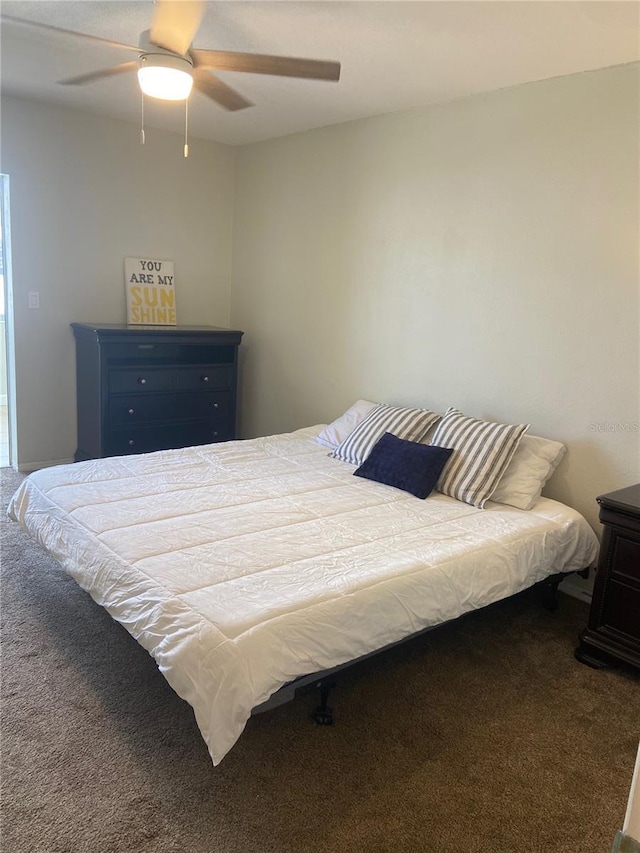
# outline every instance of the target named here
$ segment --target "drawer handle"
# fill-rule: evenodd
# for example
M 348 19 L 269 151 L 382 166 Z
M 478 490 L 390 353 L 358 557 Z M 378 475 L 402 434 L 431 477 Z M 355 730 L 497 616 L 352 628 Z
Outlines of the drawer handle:
M 215 409 L 219 408 L 219 403 L 217 402 L 213 402 L 212 405 Z
M 213 437 L 217 437 L 218 436 L 218 432 L 214 430 L 215 431 L 211 431 L 213 432 L 211 433 Z
M 133 408 L 129 408 L 128 410 L 128 414 L 131 415 L 133 415 L 135 410 Z
M 209 377 L 207 375 L 204 375 L 200 377 L 203 382 L 207 382 L 209 381 Z
M 144 385 L 147 383 L 147 379 L 142 377 L 141 377 L 137 380 L 139 384 Z
M 135 442 L 133 439 L 131 439 L 128 441 L 128 445 L 130 446 L 134 446 Z

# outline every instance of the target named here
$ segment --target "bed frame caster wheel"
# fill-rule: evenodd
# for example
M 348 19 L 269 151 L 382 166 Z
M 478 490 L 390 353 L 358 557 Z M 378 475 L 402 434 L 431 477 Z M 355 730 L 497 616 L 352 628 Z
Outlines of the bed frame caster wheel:
M 325 708 L 319 707 L 315 710 L 313 718 L 316 724 L 321 725 L 333 725 L 333 710 L 327 707 Z

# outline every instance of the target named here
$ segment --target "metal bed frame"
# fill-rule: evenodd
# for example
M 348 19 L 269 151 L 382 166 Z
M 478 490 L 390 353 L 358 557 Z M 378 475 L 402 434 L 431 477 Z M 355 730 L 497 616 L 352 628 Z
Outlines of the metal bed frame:
M 384 646 L 377 650 L 332 668 L 296 678 L 279 689 L 264 702 L 253 708 L 252 715 L 263 713 L 287 703 L 299 695 L 306 694 L 314 690 L 319 690 L 320 702 L 313 712 L 312 719 L 319 725 L 333 725 L 333 710 L 327 703 L 330 692 L 337 684 L 336 678 L 340 673 L 344 673 L 364 661 L 381 654 L 392 648 L 408 643 L 441 626 L 436 625 L 414 633 L 401 640 Z M 558 605 L 558 587 L 563 580 L 572 574 L 576 574 L 585 579 L 589 577 L 589 567 L 573 572 L 561 572 L 553 574 L 533 586 L 539 588 L 541 594 L 540 599 L 543 607 L 552 612 L 556 610 Z

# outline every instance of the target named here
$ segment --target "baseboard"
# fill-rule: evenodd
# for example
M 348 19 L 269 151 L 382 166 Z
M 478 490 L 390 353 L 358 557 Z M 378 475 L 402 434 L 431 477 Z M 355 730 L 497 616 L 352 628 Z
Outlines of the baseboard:
M 52 467 L 60 465 L 71 464 L 75 461 L 72 457 L 67 459 L 48 460 L 33 462 L 25 462 L 17 464 L 17 469 L 19 473 L 27 474 L 43 468 Z
M 561 583 L 559 590 L 564 593 L 570 596 L 590 604 L 592 599 L 592 591 L 577 583 L 570 577 Z

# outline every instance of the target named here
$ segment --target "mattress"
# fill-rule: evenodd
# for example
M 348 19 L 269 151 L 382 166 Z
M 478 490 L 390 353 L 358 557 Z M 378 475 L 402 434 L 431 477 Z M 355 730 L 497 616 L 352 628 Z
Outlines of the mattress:
M 295 678 L 337 666 L 522 590 L 553 573 L 579 570 L 595 562 L 599 543 L 583 516 L 560 503 L 543 498 L 528 512 L 489 502 L 483 511 L 437 493 L 422 501 L 396 489 L 353 476 L 354 466 L 334 459 L 313 440 L 320 426 L 287 434 L 141 455 L 96 460 L 40 470 L 25 479 L 9 504 L 9 514 L 40 542 L 78 583 L 146 648 L 173 689 L 190 703 L 214 764 L 218 764 L 240 736 L 253 709 Z

